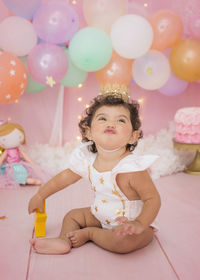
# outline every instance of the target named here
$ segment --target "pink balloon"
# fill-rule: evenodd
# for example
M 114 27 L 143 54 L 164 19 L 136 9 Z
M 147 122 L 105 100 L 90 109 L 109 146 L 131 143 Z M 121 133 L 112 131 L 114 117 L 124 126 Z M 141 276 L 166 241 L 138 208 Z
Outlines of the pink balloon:
M 167 96 L 175 96 L 180 94 L 184 92 L 186 89 L 189 83 L 186 81 L 182 80 L 178 78 L 171 72 L 171 74 L 168 80 L 162 87 L 158 89 L 159 92 Z
M 126 1 L 122 0 L 97 0 L 93 1 L 89 0 L 83 0 L 83 14 L 88 25 L 89 26 L 95 27 L 101 29 L 102 29 L 107 33 L 109 34 L 111 29 L 112 24 L 121 16 L 125 15 L 127 10 L 127 5 Z
M 52 43 L 62 43 L 66 42 L 72 38 L 72 37 L 78 29 L 79 22 L 78 21 L 78 16 L 74 9 L 70 5 L 65 2 L 59 1 L 52 1 L 45 4 L 41 5 L 35 14 L 33 20 L 33 24 L 35 28 L 36 32 L 40 38 L 47 42 Z
M 52 77 L 53 82 L 59 82 L 65 75 L 67 71 L 68 67 L 68 61 L 64 49 L 56 45 L 46 43 L 42 43 L 33 48 L 33 50 L 29 53 L 27 63 L 28 63 L 28 67 L 31 77 L 37 81 L 43 84 L 48 84 L 50 85 L 48 81 L 48 77 Z
M 18 56 L 23 56 L 27 55 L 36 44 L 37 42 L 37 36 L 33 26 L 29 21 L 21 17 L 15 16 L 10 16 L 3 20 L 0 24 L 0 48 L 4 50 L 5 51 L 12 53 Z
M 188 27 L 188 28 L 192 36 L 197 39 L 200 39 L 200 15 L 198 16 L 191 17 L 189 20 Z
M 191 1 L 185 0 L 175 0 L 177 1 L 172 1 L 171 8 L 174 11 L 178 13 L 181 18 L 184 25 L 184 32 L 185 34 L 190 36 L 189 27 L 189 22 L 192 17 L 195 17 L 200 15 L 200 1 L 198 0 L 189 0 Z

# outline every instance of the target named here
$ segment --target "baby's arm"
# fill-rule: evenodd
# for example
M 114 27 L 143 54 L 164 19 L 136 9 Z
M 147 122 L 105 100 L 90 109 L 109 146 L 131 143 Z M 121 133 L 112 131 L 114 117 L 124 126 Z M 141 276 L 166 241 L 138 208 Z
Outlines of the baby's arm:
M 81 176 L 80 176 L 69 169 L 66 169 L 54 177 L 39 189 L 39 190 L 31 199 L 29 203 L 29 207 L 28 208 L 29 214 L 35 211 L 36 211 L 37 207 L 42 213 L 44 210 L 44 200 L 51 195 L 63 189 L 81 179 Z
M 151 223 L 153 222 L 157 215 L 159 211 L 161 204 L 160 196 L 150 176 L 147 171 L 139 171 L 141 172 L 137 172 L 133 173 L 131 185 L 135 190 L 136 191 L 143 202 L 143 206 L 142 210 L 140 214 L 136 219 L 136 221 L 140 223 L 146 228 L 148 228 Z
M 131 188 L 135 191 L 143 202 L 143 207 L 141 212 L 139 216 L 133 221 L 129 221 L 125 218 L 117 218 L 116 220 L 119 224 L 119 234 L 139 234 L 149 227 L 156 217 L 160 208 L 161 204 L 160 196 L 158 192 L 147 171 L 141 171 L 139 172 L 133 172 L 130 178 L 130 184 Z

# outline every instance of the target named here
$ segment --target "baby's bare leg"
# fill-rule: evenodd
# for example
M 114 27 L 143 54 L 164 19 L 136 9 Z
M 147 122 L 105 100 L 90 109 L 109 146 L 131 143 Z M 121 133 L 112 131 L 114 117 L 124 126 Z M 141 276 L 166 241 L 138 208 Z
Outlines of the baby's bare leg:
M 100 224 L 96 218 L 91 214 L 90 209 L 91 208 L 82 208 L 78 209 L 74 209 L 67 213 L 63 220 L 60 236 L 56 238 L 34 239 L 30 240 L 30 242 L 37 253 L 46 254 L 64 254 L 69 252 L 72 246 L 72 241 L 67 237 L 67 233 L 72 231 L 74 232 L 77 230 L 84 228 L 88 226 L 93 227 L 100 225 Z
M 135 234 L 131 235 L 119 236 L 117 235 L 117 231 L 115 229 L 111 230 L 103 229 L 93 227 L 88 229 L 89 231 L 89 239 L 102 248 L 103 248 L 109 251 L 119 253 L 128 253 L 144 247 L 146 246 L 152 241 L 153 237 L 153 229 L 150 227 L 142 233 L 138 235 Z

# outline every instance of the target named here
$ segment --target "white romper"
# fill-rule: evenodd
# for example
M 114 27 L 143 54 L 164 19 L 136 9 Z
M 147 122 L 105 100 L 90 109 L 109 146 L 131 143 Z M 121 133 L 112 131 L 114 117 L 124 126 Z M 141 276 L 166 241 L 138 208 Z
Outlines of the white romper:
M 89 151 L 87 146 L 92 143 L 88 142 L 83 144 L 82 144 L 73 151 L 70 157 L 69 164 L 69 168 L 74 172 L 80 175 L 81 177 L 89 179 L 92 188 L 94 192 L 94 201 L 91 207 L 91 211 L 94 216 L 101 222 L 102 228 L 111 229 L 117 225 L 118 225 L 115 221 L 116 218 L 120 216 L 125 216 L 130 220 L 134 220 L 139 215 L 141 211 L 144 203 L 140 200 L 134 200 L 130 201 L 124 194 L 117 185 L 116 180 L 117 174 L 121 173 L 125 173 L 144 170 L 151 166 L 158 156 L 154 155 L 149 155 L 137 156 L 132 153 L 124 158 L 110 171 L 102 172 L 98 172 L 93 166 L 95 159 L 97 154 Z M 157 228 L 155 221 L 151 225 L 152 227 Z

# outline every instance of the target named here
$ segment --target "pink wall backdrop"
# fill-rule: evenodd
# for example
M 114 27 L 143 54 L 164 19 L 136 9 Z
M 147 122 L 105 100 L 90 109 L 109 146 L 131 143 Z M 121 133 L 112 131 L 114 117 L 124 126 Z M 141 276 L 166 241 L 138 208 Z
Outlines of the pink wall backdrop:
M 27 137 L 27 143 L 48 143 L 51 133 L 56 107 L 57 97 L 58 99 L 59 86 L 46 89 L 39 93 L 26 93 L 20 98 L 18 103 L 0 105 L 0 119 L 10 119 L 14 122 L 18 122 L 25 128 Z M 154 133 L 163 128 L 167 128 L 170 121 L 172 121 L 177 108 L 193 106 L 200 106 L 200 84 L 196 83 L 190 83 L 187 90 L 183 93 L 177 96 L 171 97 L 164 96 L 157 91 L 148 91 L 140 88 L 134 83 L 130 84 L 131 98 L 138 100 L 142 98 L 143 100 L 141 107 L 142 126 L 145 134 Z M 85 105 L 89 103 L 91 99 L 99 93 L 99 86 L 93 73 L 90 73 L 82 88 L 65 88 L 64 99 L 63 128 L 63 142 L 76 140 L 76 138 L 79 134 L 78 125 L 78 117 L 85 109 Z M 82 97 L 82 102 L 78 101 L 78 97 Z
M 34 93 L 24 93 L 17 103 L 15 102 L 4 105 L 0 103 L 0 119 L 9 120 L 16 122 L 22 125 L 26 131 L 27 141 L 28 144 L 41 143 L 48 143 L 51 133 L 54 120 L 59 89 L 59 84 L 51 88 L 49 87 L 40 92 Z M 166 96 L 156 91 L 145 90 L 141 88 L 132 81 L 130 87 L 131 98 L 141 102 L 141 115 L 143 126 L 143 130 L 145 134 L 154 133 L 163 128 L 167 128 L 170 121 L 172 121 L 176 110 L 182 107 L 196 106 L 200 106 L 200 84 L 196 82 L 191 82 L 185 91 L 179 95 L 172 97 Z M 89 104 L 90 100 L 99 93 L 99 86 L 94 73 L 89 73 L 88 77 L 81 88 L 76 87 L 74 88 L 65 87 L 64 98 L 63 127 L 63 144 L 67 141 L 75 141 L 79 134 L 78 127 L 78 118 L 85 109 L 86 104 Z M 154 1 L 138 1 L 128 1 L 128 13 L 136 12 L 144 16 L 148 16 L 152 13 L 162 8 L 167 8 L 179 11 L 184 20 L 187 20 L 185 12 L 183 9 L 184 4 L 186 9 L 188 5 L 196 4 L 195 1 L 172 1 L 170 0 L 166 3 L 160 0 Z M 81 27 L 86 26 L 81 10 L 82 1 L 78 1 L 74 6 L 78 12 L 80 17 L 80 23 Z M 9 12 L 0 0 L 0 22 L 9 15 Z M 144 8 L 144 2 L 148 3 L 148 7 Z M 184 35 L 187 36 L 187 29 Z M 77 100 L 81 97 L 82 101 Z M 65 2 L 72 2 L 71 0 Z

